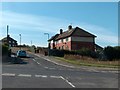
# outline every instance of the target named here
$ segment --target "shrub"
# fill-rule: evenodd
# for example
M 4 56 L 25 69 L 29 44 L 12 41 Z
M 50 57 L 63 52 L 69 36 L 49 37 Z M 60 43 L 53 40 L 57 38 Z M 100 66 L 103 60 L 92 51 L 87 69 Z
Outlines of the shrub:
M 49 55 L 53 56 L 64 57 L 64 55 L 67 55 L 65 54 L 70 55 L 77 55 L 86 56 L 94 58 L 97 58 L 98 56 L 98 54 L 97 53 L 86 48 L 82 48 L 82 49 L 74 51 L 64 50 L 51 49 L 49 53 Z
M 77 54 L 84 56 L 86 56 L 94 58 L 98 58 L 99 54 L 98 53 L 91 50 L 87 48 L 83 48 L 81 49 L 76 51 Z
M 8 46 L 6 45 L 2 45 L 2 55 L 8 54 Z
M 104 53 L 108 60 L 111 60 L 109 61 L 116 59 L 120 59 L 120 46 L 113 47 L 109 46 L 108 46 L 104 48 Z

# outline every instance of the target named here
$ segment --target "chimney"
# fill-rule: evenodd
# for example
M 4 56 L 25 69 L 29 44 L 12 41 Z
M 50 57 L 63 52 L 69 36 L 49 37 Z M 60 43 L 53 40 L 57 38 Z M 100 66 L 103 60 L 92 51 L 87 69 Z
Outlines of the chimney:
M 72 29 L 72 25 L 69 25 L 68 28 L 68 30 L 71 30 Z
M 60 34 L 64 33 L 63 32 L 62 28 L 61 30 L 60 28 Z

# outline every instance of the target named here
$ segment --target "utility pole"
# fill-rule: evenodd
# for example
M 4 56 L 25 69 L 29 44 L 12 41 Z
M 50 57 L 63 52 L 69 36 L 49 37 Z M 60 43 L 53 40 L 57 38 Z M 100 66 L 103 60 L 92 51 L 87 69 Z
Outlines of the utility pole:
M 19 34 L 20 38 L 20 51 L 21 49 L 21 34 Z
M 50 53 L 49 50 L 50 52 L 49 42 L 48 43 L 48 55 L 49 57 Z M 49 39 L 49 33 L 45 33 L 43 34 L 48 36 L 48 41 Z
M 8 37 L 9 26 L 7 24 L 7 43 L 9 47 L 9 35 Z
M 7 24 L 7 37 L 8 35 L 9 26 Z
M 31 41 L 31 48 L 32 46 L 32 39 Z

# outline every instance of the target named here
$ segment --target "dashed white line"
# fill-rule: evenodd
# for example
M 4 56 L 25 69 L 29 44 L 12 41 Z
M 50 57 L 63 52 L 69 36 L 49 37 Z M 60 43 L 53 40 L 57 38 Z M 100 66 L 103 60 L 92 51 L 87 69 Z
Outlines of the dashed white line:
M 41 64 L 34 59 L 33 60 L 33 61 L 40 65 Z
M 36 62 L 36 60 L 34 59 L 32 60 Z
M 47 67 L 43 67 L 47 69 L 49 68 Z
M 45 75 L 35 75 L 35 77 L 39 77 L 46 78 L 48 77 Z
M 24 77 L 31 77 L 33 75 L 27 74 L 20 74 L 17 76 Z
M 49 76 L 52 78 L 62 78 L 59 76 Z
M 15 74 L 9 73 L 6 73 L 2 74 L 2 76 L 15 76 Z
M 70 82 L 66 79 L 64 77 L 60 76 L 62 80 L 63 79 L 65 81 L 74 88 L 76 87 Z
M 40 64 L 38 61 L 37 64 Z
M 48 69 L 52 69 L 52 70 L 56 68 L 50 68 Z

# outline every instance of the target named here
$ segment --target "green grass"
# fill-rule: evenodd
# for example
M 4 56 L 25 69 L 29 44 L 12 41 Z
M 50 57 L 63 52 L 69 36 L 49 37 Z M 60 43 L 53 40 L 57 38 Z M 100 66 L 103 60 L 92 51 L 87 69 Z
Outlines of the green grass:
M 99 62 L 98 64 L 97 60 L 95 63 L 95 61 L 87 62 L 89 61 L 79 60 L 75 60 L 65 59 L 62 57 L 55 57 L 55 58 L 68 63 L 74 64 L 74 65 L 87 66 L 99 67 L 110 68 L 119 68 L 120 66 L 120 65 L 116 64 L 106 64 L 106 62 L 107 62 L 109 61 L 104 61 L 104 63 L 102 62 L 103 63 Z

